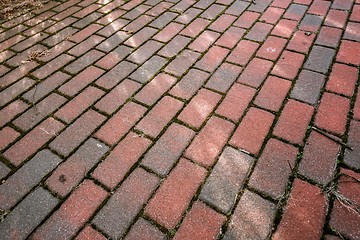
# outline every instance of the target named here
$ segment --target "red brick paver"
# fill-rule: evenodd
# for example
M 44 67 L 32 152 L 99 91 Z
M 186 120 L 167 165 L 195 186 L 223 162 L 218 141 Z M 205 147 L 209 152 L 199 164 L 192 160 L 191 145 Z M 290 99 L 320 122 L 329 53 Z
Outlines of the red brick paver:
M 0 15 L 0 239 L 229 239 L 360 239 L 359 214 L 350 209 L 359 203 L 360 146 L 360 0 L 122 0 L 51 0 L 24 13 L 14 11 L 11 15 Z

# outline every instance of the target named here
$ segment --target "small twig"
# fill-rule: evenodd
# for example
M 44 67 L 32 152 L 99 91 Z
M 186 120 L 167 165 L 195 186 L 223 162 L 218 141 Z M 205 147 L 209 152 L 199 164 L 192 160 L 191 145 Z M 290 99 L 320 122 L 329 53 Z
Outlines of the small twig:
M 332 140 L 337 143 L 338 143 L 348 149 L 353 150 L 353 148 L 349 146 L 345 143 L 331 135 L 325 132 L 320 129 L 319 129 L 314 126 L 312 126 L 312 130 L 313 129 L 324 136 Z

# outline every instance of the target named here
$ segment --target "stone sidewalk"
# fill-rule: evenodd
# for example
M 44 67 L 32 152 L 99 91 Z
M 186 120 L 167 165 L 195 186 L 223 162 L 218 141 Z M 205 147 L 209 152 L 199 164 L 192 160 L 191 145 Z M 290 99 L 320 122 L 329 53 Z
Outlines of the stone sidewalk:
M 360 0 L 354 0 L 197 0 L 51 0 L 42 7 L 7 21 L 2 20 L 0 30 L 0 239 L 181 239 L 278 239 L 360 239 L 360 95 L 359 91 L 360 41 Z

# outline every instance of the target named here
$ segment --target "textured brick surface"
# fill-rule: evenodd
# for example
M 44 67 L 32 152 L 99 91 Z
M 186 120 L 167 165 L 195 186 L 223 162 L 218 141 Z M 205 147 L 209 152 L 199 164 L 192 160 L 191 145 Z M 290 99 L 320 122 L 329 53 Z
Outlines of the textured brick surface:
M 221 151 L 228 139 L 234 127 L 233 124 L 217 117 L 212 117 L 206 124 L 192 142 L 185 152 L 185 156 L 208 168 L 213 165 L 217 157 Z
M 174 228 L 180 220 L 183 213 L 186 209 L 197 189 L 205 177 L 206 172 L 203 168 L 192 163 L 182 158 L 175 168 L 169 175 L 169 176 L 163 183 L 157 191 L 154 197 L 150 201 L 145 210 L 145 214 L 158 222 L 167 228 Z
M 289 100 L 286 104 L 274 129 L 274 135 L 281 137 L 291 142 L 295 143 L 302 144 L 305 136 L 305 133 L 310 122 L 312 115 L 314 111 L 314 108 L 306 104 L 293 100 Z
M 165 175 L 169 172 L 181 155 L 184 150 L 189 144 L 195 134 L 193 131 L 183 126 L 174 123 L 165 132 L 156 143 L 147 153 L 141 163 L 144 166 L 148 168 L 161 175 Z
M 224 239 L 230 240 L 231 239 L 266 239 L 270 235 L 271 231 L 271 225 L 273 220 L 275 216 L 275 209 L 276 209 L 274 204 L 247 190 L 246 190 L 241 197 L 240 201 L 237 206 L 229 224 L 227 231 L 225 232 Z
M 174 238 L 175 239 L 195 239 L 193 238 L 200 239 L 216 239 L 220 232 L 222 224 L 225 222 L 225 217 L 208 207 L 204 204 L 200 202 L 195 202 L 190 211 L 187 215 L 180 227 Z
M 297 148 L 274 139 L 270 139 L 267 144 L 258 161 L 255 169 L 250 178 L 249 185 L 259 190 L 268 194 L 274 198 L 279 198 L 285 191 L 288 180 L 288 178 L 291 174 L 291 170 L 289 165 L 294 166 L 296 158 L 297 152 Z
M 304 237 L 308 239 L 316 239 L 321 238 L 323 225 L 325 220 L 326 210 L 326 198 L 320 189 L 305 182 L 297 179 L 295 179 L 288 204 L 280 223 L 272 239 L 291 239 Z M 292 218 L 294 214 L 298 215 L 296 219 Z M 302 214 L 298 214 L 300 208 Z
M 100 210 L 92 221 L 100 229 L 113 238 L 118 238 L 123 235 L 141 209 L 143 204 L 147 201 L 159 183 L 158 178 L 154 175 L 147 172 L 141 169 L 136 169 L 115 193 L 111 197 L 104 207 Z
M 224 150 L 214 168 L 211 174 L 208 178 L 200 193 L 199 198 L 209 204 L 218 209 L 225 214 L 229 214 L 233 208 L 235 204 L 235 200 L 238 193 L 244 185 L 244 182 L 253 163 L 254 159 L 248 155 L 233 148 L 227 146 Z
M 274 116 L 270 113 L 260 109 L 256 108 L 251 108 L 247 113 L 238 127 L 235 132 L 230 141 L 230 144 L 246 151 L 256 155 L 258 154 L 266 136 L 268 135 L 270 128 L 274 120 Z
M 89 139 L 72 155 L 55 170 L 47 180 L 46 184 L 51 190 L 64 197 L 75 187 L 79 184 L 82 179 L 89 171 L 100 159 L 109 149 L 105 144 L 93 139 Z
M 360 150 L 360 95 L 359 90 L 360 40 L 360 0 L 240 0 L 68 0 L 48 2 L 28 10 L 26 5 L 1 17 L 0 41 L 0 223 L 1 239 L 209 239 L 341 239 L 360 239 L 359 217 L 340 202 L 345 197 L 359 204 L 358 189 L 344 173 L 358 178 Z M 324 196 L 319 189 L 327 185 Z

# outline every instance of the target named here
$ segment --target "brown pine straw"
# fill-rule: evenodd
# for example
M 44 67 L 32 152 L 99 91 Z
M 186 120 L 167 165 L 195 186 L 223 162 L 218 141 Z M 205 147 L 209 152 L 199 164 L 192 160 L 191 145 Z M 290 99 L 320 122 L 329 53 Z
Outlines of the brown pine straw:
M 9 20 L 32 9 L 41 7 L 45 1 L 41 0 L 0 0 L 0 19 L 4 19 Z

